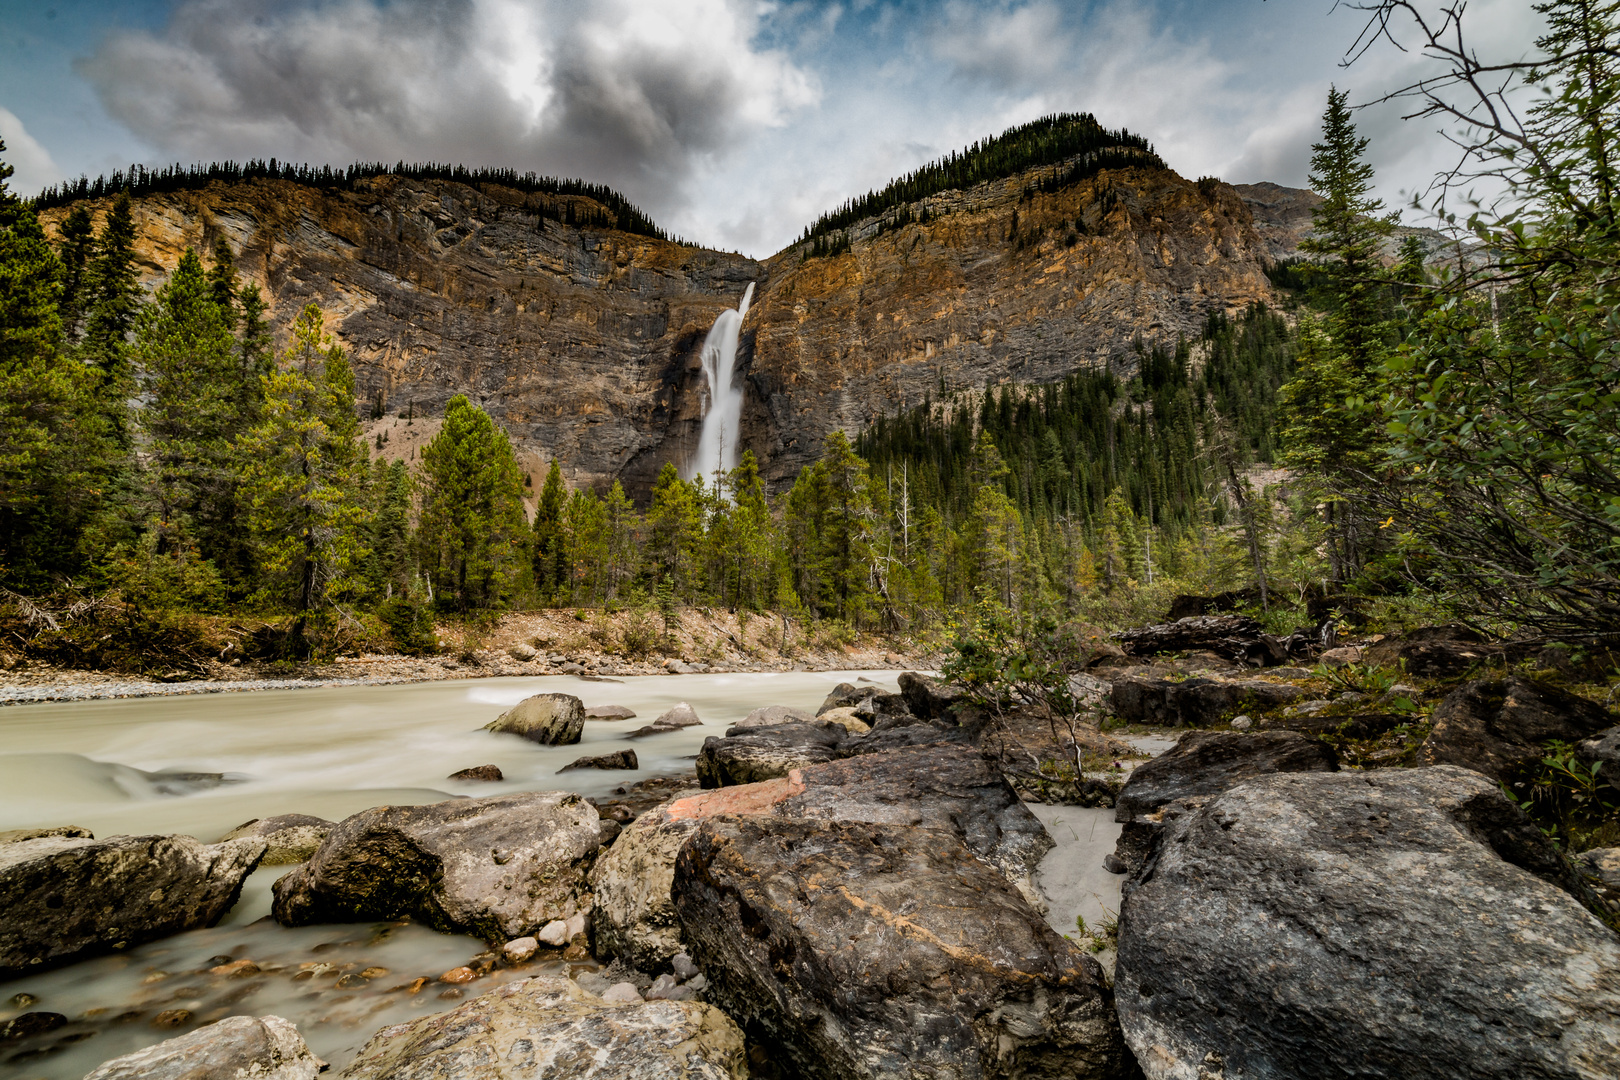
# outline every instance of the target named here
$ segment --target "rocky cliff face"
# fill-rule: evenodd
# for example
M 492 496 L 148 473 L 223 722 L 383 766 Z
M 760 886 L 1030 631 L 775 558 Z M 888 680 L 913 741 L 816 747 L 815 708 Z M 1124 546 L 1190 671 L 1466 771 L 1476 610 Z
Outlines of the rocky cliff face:
M 1242 199 L 1227 184 L 1188 181 L 1166 170 L 1130 169 L 1103 173 L 1053 194 L 1031 194 L 1032 174 L 928 198 L 926 220 L 881 233 L 875 221 L 856 228 L 849 253 L 806 259 L 804 244 L 764 261 L 540 218 L 551 195 L 382 176 L 351 191 L 324 191 L 268 179 L 144 197 L 135 206 L 143 275 L 155 288 L 189 245 L 207 250 L 221 234 L 232 243 L 243 275 L 263 286 L 279 331 L 310 301 L 322 305 L 329 328 L 352 353 L 363 403 L 380 402 L 390 416 L 409 410 L 432 421 L 452 394 L 466 393 L 506 425 L 532 471 L 556 456 L 572 484 L 604 486 L 616 477 L 643 493 L 665 459 L 683 464 L 695 443 L 703 406 L 700 350 L 713 318 L 757 283 L 739 355 L 747 386 L 743 443 L 759 454 L 774 485 L 787 483 L 835 425 L 851 431 L 928 393 L 1018 380 L 1048 381 L 1085 366 L 1133 367 L 1132 344 L 1194 333 L 1207 314 L 1268 298 L 1267 250 Z M 399 456 L 420 440 L 393 436 L 385 452 Z M 68 209 L 42 215 L 53 233 Z

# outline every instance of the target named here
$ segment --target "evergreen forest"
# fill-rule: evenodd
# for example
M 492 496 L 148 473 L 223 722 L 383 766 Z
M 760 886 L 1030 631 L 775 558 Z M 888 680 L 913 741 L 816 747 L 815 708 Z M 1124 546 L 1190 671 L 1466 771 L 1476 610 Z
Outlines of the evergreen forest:
M 729 474 L 686 481 L 669 462 L 640 506 L 620 487 L 569 490 L 555 461 L 545 477 L 524 476 L 507 433 L 477 405 L 458 396 L 417 463 L 375 461 L 361 435 L 353 372 L 317 308 L 303 310 L 286 341 L 273 341 L 258 288 L 237 278 L 229 245 L 188 253 L 153 296 L 137 287 L 130 196 L 223 178 L 263 176 L 342 188 L 374 175 L 462 175 L 457 169 L 376 167 L 315 175 L 272 163 L 127 173 L 22 200 L 0 184 L 0 576 L 20 635 L 56 643 L 58 660 L 129 664 L 197 619 L 255 620 L 261 655 L 313 659 L 356 648 L 432 651 L 435 623 L 543 606 L 671 611 L 688 604 L 774 614 L 847 633 L 876 631 L 939 643 L 976 607 L 1119 627 L 1163 618 L 1177 594 L 1221 595 L 1280 632 L 1330 619 L 1420 624 L 1453 619 L 1550 635 L 1605 632 L 1620 624 L 1620 315 L 1610 268 L 1620 256 L 1612 103 L 1620 94 L 1616 54 L 1580 42 L 1620 40 L 1611 9 L 1557 3 L 1534 78 L 1554 88 L 1517 135 L 1484 129 L 1474 150 L 1515 192 L 1514 209 L 1448 218 L 1474 258 L 1424 262 L 1422 250 L 1390 244 L 1396 218 L 1372 194 L 1374 177 L 1345 92 L 1331 91 L 1312 156 L 1311 187 L 1324 196 L 1301 259 L 1276 273 L 1281 305 L 1212 316 L 1194 338 L 1140 343 L 1102 372 L 1082 369 L 1051 385 L 1002 384 L 926 402 L 851 437 L 836 431 L 787 491 L 769 493 L 750 454 Z M 949 188 L 1114 151 L 1152 155 L 1144 139 L 1066 114 L 1008 131 L 825 215 L 805 236 L 822 238 Z M 470 180 L 595 199 L 621 229 L 661 236 L 649 220 L 602 188 L 491 173 L 466 173 Z M 53 243 L 39 226 L 39 208 L 116 195 L 99 227 L 78 202 Z M 67 631 L 60 612 L 94 612 L 105 638 Z

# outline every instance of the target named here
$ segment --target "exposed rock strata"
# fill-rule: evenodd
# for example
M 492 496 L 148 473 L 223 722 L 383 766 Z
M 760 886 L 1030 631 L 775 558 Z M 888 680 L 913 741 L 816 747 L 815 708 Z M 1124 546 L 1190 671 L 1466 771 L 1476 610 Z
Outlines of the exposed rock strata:
M 1195 1080 L 1207 1076 L 1266 1078 L 1375 1076 L 1432 1080 L 1495 1077 L 1608 1077 L 1620 1055 L 1620 939 L 1573 898 L 1582 888 L 1538 830 L 1483 775 L 1442 765 L 1418 770 L 1275 775 L 1242 783 L 1169 826 L 1157 859 L 1121 909 L 1116 991 L 1123 1030 L 1149 1080 Z
M 68 836 L 48 836 L 0 845 L 0 973 L 3 980 L 217 923 L 238 899 L 243 882 L 267 850 L 265 841 L 254 837 L 207 846 L 187 836 L 120 836 L 102 840 Z
M 535 933 L 550 921 L 569 917 L 590 905 L 586 877 L 600 845 L 600 819 L 594 807 L 572 792 L 541 792 L 449 801 L 421 806 L 388 806 L 369 809 L 338 823 L 308 863 L 274 883 L 274 916 L 286 926 L 361 921 L 411 916 L 440 931 L 465 933 L 500 942 Z

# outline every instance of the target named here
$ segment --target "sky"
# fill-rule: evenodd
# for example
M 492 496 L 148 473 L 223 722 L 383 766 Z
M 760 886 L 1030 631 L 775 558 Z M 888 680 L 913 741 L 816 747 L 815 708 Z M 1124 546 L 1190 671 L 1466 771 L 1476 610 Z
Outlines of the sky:
M 1302 186 L 1330 84 L 1366 103 L 1426 72 L 1421 56 L 1380 45 L 1347 68 L 1340 64 L 1365 20 L 1349 3 L 1332 0 L 546 0 L 0 0 L 0 128 L 18 192 L 130 165 L 271 157 L 337 166 L 358 160 L 459 162 L 583 178 L 616 187 L 671 232 L 706 245 L 762 257 L 783 248 L 818 214 L 971 141 L 1054 111 L 1082 111 L 1144 135 L 1181 175 Z M 1446 144 L 1433 121 L 1405 121 L 1397 104 L 1357 112 L 1383 198 L 1404 207 L 1446 159 Z M 1468 18 L 1482 53 L 1518 56 L 1529 49 L 1538 25 L 1529 0 L 1472 0 Z

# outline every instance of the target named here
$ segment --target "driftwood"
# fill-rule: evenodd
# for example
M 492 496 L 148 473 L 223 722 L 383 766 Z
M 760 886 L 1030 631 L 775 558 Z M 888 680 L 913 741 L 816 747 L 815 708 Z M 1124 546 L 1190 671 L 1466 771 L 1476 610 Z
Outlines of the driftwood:
M 1333 634 L 1330 624 L 1319 630 L 1303 629 L 1283 637 L 1266 633 L 1255 619 L 1241 615 L 1185 617 L 1173 622 L 1126 630 L 1114 635 L 1124 651 L 1131 656 L 1147 656 L 1171 652 L 1209 651 L 1235 661 L 1256 666 L 1272 666 L 1297 658 L 1307 658 L 1322 648 L 1331 647 Z

